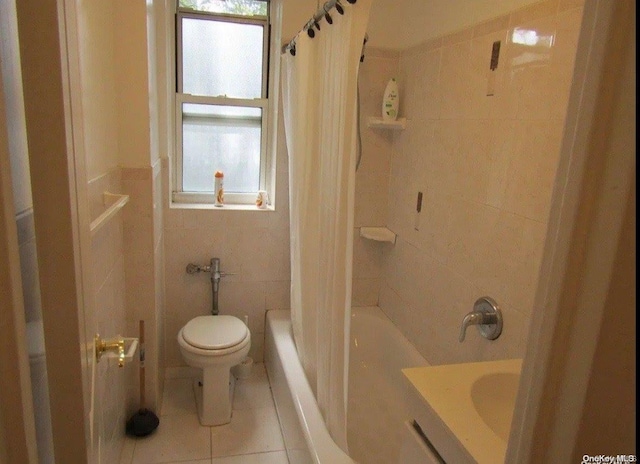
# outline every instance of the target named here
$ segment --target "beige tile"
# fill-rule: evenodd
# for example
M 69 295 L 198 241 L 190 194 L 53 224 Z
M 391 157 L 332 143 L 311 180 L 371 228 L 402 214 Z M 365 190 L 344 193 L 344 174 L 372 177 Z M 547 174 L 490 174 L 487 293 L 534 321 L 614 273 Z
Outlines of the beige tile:
M 374 173 L 359 172 L 356 179 L 354 224 L 356 227 L 367 226 L 383 226 L 386 222 L 388 187 L 388 172 Z
M 249 352 L 249 356 L 253 359 L 255 363 L 260 363 L 264 362 L 264 333 L 257 332 L 251 332 L 251 347 Z
M 437 49 L 442 47 L 442 36 L 434 39 L 429 40 L 423 43 L 409 48 L 405 50 L 401 51 L 401 57 L 407 57 L 411 55 L 420 54 L 429 51 Z
M 212 229 L 225 230 L 227 226 L 227 220 L 228 216 L 225 211 L 222 211 L 210 209 L 182 209 L 182 215 L 183 227 L 189 229 Z
M 469 39 L 454 45 L 443 47 L 441 67 L 439 80 L 440 78 L 442 96 L 440 117 L 443 119 L 455 119 L 464 117 L 467 111 L 466 102 L 469 102 L 471 89 L 469 85 L 470 69 L 469 65 L 471 42 Z
M 382 247 L 382 243 L 369 240 L 354 234 L 353 263 L 353 276 L 356 278 L 378 278 L 380 274 L 380 263 Z
M 401 53 L 398 51 L 385 49 L 372 47 L 366 47 L 366 57 L 369 58 L 397 59 Z
M 452 204 L 453 198 L 448 194 L 443 194 L 437 189 L 431 188 L 427 188 L 423 194 L 423 206 L 420 215 L 420 225 L 417 246 L 435 259 L 443 263 L 447 261 L 450 230 L 453 216 Z
M 558 6 L 558 0 L 544 0 L 519 9 L 511 13 L 510 24 L 511 27 L 517 26 L 530 21 L 554 15 L 556 13 Z
M 353 278 L 352 299 L 352 307 L 371 306 L 378 306 L 378 301 L 379 293 L 380 279 L 363 279 Z
M 211 459 L 205 459 L 203 460 L 199 460 L 191 461 L 193 460 L 185 461 L 176 461 L 166 464 L 211 464 Z
M 270 282 L 265 285 L 266 300 L 265 307 L 266 310 L 275 309 L 290 309 L 290 292 L 291 284 L 289 280 L 286 281 L 274 281 Z
M 562 125 L 555 121 L 521 121 L 516 129 L 517 144 L 511 159 L 506 187 L 504 209 L 545 224 L 548 216 L 553 185 L 558 159 L 562 133 Z
M 264 333 L 264 325 L 265 303 L 266 299 L 265 292 L 265 282 L 225 282 L 220 284 L 219 303 L 219 308 L 220 314 L 225 314 L 235 316 L 242 320 L 246 314 L 249 318 L 249 328 L 252 333 Z
M 151 167 L 122 167 L 121 170 L 122 181 L 143 181 L 151 179 L 152 172 Z
M 484 192 L 486 196 L 481 200 L 485 204 L 500 209 L 502 209 L 506 200 L 506 190 L 509 179 L 509 168 L 513 154 L 516 150 L 518 133 L 518 125 L 515 121 L 505 120 L 495 122 L 492 128 L 491 145 L 489 151 L 490 155 L 488 167 L 491 181 L 486 183 Z
M 212 457 L 218 457 L 285 450 L 276 413 L 274 407 L 241 410 L 235 410 L 230 424 L 211 428 Z
M 406 117 L 419 120 L 434 119 L 440 117 L 441 98 L 440 67 L 442 48 L 426 51 L 416 55 L 411 55 L 404 57 L 400 60 L 400 74 L 403 84 L 401 99 L 402 112 Z
M 229 228 L 254 229 L 268 227 L 269 218 L 269 214 L 262 211 L 227 211 L 227 223 Z
M 273 407 L 274 404 L 264 364 L 260 363 L 254 363 L 250 377 L 246 379 L 237 379 L 235 386 L 235 390 L 233 402 L 233 410 L 240 410 L 267 407 Z
M 474 26 L 474 38 L 481 37 L 485 35 L 494 33 L 499 31 L 508 29 L 509 25 L 510 15 L 507 14 L 494 18 L 488 20 L 480 23 Z
M 442 46 L 445 47 L 450 45 L 454 45 L 469 40 L 473 37 L 473 27 L 469 27 L 462 30 L 446 35 L 442 37 Z
M 559 0 L 558 11 L 561 12 L 569 9 L 580 8 L 584 6 L 585 1 L 583 0 Z
M 158 428 L 152 435 L 136 440 L 132 464 L 145 464 L 166 463 L 175 461 L 196 460 L 208 459 L 211 455 L 211 436 L 210 428 L 201 426 L 196 415 L 169 415 L 161 418 Z
M 267 267 L 263 274 L 256 277 L 256 279 L 268 282 L 277 281 L 286 281 L 290 279 L 290 270 L 291 266 L 290 253 L 290 244 L 288 230 L 286 231 L 275 229 L 276 230 L 269 229 L 266 233 L 266 240 L 264 252 L 266 252 Z
M 507 29 L 506 28 L 475 38 L 472 42 L 470 61 L 470 96 L 468 116 L 474 119 L 488 119 L 495 113 L 499 95 L 503 90 L 502 85 L 508 63 L 507 56 Z M 498 66 L 493 72 L 490 68 L 493 44 L 500 41 L 500 49 Z M 492 95 L 488 95 L 490 88 L 493 79 Z
M 181 378 L 177 379 L 165 379 L 164 390 L 162 405 L 162 416 L 181 414 L 189 414 L 194 415 L 197 413 L 196 408 L 195 398 L 193 390 L 192 380 L 188 378 Z
M 549 98 L 551 102 L 550 113 L 550 118 L 564 120 L 567 107 L 575 60 L 579 33 L 582 20 L 582 8 L 578 8 L 565 11 L 558 15 L 555 40 L 552 52 L 551 65 L 550 69 L 553 76 L 550 91 Z
M 394 322 L 399 328 L 401 330 L 403 329 L 399 322 L 402 314 L 406 312 L 407 306 L 395 291 L 389 286 L 384 283 L 382 283 L 380 293 L 379 306 L 386 316 Z
M 224 240 L 228 251 L 234 259 L 233 268 L 228 266 L 232 264 L 227 264 L 223 270 L 235 273 L 234 280 L 248 281 L 267 280 L 267 276 L 270 270 L 270 250 L 271 236 L 268 227 L 254 228 L 250 227 L 244 228 L 238 227 L 227 231 L 227 235 Z
M 252 454 L 248 454 L 218 458 L 213 458 L 212 464 L 287 464 L 289 463 L 286 452 L 282 451 L 278 451 L 276 452 L 260 453 Z

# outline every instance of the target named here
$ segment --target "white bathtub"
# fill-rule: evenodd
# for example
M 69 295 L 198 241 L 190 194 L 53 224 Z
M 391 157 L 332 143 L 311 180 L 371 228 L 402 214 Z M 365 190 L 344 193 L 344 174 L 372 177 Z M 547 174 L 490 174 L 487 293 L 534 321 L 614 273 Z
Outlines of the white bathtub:
M 332 440 L 327 430 L 299 360 L 292 336 L 289 311 L 268 311 L 267 316 L 265 362 L 283 432 L 286 449 L 291 464 L 350 464 L 356 462 L 367 464 L 381 463 L 388 464 L 397 462 L 400 445 L 400 435 L 404 421 L 412 416 L 404 400 L 406 388 L 400 370 L 405 367 L 425 366 L 429 365 L 377 307 L 353 308 L 351 332 L 348 416 L 348 442 L 351 457 L 346 455 Z

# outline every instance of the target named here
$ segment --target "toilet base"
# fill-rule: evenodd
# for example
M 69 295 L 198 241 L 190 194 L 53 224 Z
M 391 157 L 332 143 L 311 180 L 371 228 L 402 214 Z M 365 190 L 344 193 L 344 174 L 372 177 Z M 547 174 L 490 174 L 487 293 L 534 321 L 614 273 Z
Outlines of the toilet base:
M 193 385 L 196 400 L 198 416 L 200 424 L 204 426 L 215 426 L 227 424 L 231 422 L 233 398 L 235 389 L 235 378 L 230 372 L 228 366 L 226 369 L 222 367 L 210 367 L 202 370 L 202 377 L 194 380 Z

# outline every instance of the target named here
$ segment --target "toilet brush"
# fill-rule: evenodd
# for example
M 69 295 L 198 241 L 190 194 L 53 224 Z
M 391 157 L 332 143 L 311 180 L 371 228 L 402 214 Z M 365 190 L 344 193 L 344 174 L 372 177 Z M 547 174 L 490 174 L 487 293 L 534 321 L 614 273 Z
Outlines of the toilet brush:
M 126 422 L 126 434 L 131 436 L 142 437 L 149 435 L 159 426 L 159 419 L 155 413 L 146 408 L 145 403 L 145 359 L 144 336 L 144 321 L 140 319 L 140 335 L 139 339 L 140 361 L 140 409 Z

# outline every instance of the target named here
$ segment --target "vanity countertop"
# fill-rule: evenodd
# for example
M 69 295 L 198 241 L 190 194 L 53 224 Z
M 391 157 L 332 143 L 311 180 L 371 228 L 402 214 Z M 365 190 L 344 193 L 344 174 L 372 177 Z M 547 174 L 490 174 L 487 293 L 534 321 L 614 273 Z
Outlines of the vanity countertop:
M 495 464 L 504 460 L 523 359 L 506 360 L 453 364 L 402 369 L 402 371 L 419 401 L 423 406 L 415 419 L 438 451 L 447 462 L 474 462 Z

